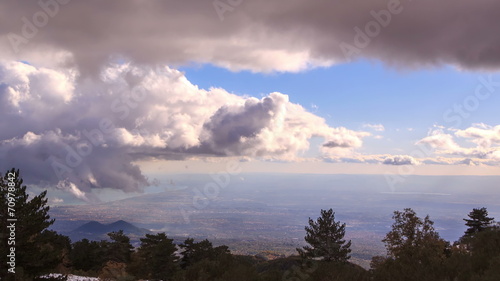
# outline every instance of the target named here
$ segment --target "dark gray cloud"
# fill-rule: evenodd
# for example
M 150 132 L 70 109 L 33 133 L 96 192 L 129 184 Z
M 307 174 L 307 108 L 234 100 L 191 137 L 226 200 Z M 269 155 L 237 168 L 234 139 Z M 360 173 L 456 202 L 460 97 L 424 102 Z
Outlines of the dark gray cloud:
M 330 141 L 322 145 L 324 146 L 322 147 L 333 148 L 339 147 L 344 148 L 351 147 L 352 145 L 348 144 L 350 143 L 342 142 Z
M 0 3 L 0 36 L 2 53 L 13 58 L 40 60 L 57 58 L 67 63 L 77 63 L 83 71 L 92 73 L 110 58 L 125 57 L 137 63 L 167 63 L 171 65 L 190 63 L 211 63 L 233 69 L 250 69 L 256 71 L 297 71 L 311 66 L 328 65 L 361 57 L 380 60 L 397 67 L 425 67 L 449 64 L 468 69 L 498 69 L 500 65 L 500 36 L 496 29 L 500 22 L 500 2 L 493 0 L 444 0 L 440 1 L 422 0 L 327 1 L 287 0 L 253 0 L 231 1 L 235 6 L 218 13 L 212 1 L 191 0 L 179 1 L 135 1 L 131 0 L 89 1 L 46 0 L 36 1 L 5 0 Z M 61 4 L 50 6 L 44 19 L 43 9 L 38 3 L 70 3 Z M 25 40 L 21 40 L 13 34 L 23 36 Z M 13 54 L 13 46 L 18 50 L 17 54 Z M 59 55 L 48 55 L 57 50 Z M 346 58 L 345 53 L 353 55 Z
M 227 154 L 234 154 L 238 155 L 241 151 L 251 149 L 257 145 L 247 140 L 255 140 L 258 134 L 265 128 L 269 126 L 275 111 L 279 110 L 284 104 L 274 100 L 270 97 L 266 97 L 261 101 L 251 99 L 247 101 L 243 107 L 237 107 L 238 112 L 234 112 L 229 107 L 225 106 L 219 109 L 204 126 L 210 136 L 210 146 L 216 151 L 227 151 Z

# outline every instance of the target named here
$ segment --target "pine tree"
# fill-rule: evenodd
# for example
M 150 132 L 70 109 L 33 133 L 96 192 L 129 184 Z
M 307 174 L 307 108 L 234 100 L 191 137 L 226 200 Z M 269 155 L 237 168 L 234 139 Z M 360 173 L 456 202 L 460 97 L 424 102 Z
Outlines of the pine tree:
M 465 232 L 465 236 L 470 236 L 482 231 L 491 225 L 491 224 L 494 219 L 495 218 L 492 218 L 488 217 L 488 213 L 487 209 L 483 207 L 479 209 L 475 208 L 468 214 L 469 219 L 462 219 L 466 222 L 465 225 L 469 227 Z
M 496 226 L 492 226 L 485 229 L 468 238 L 468 254 L 467 256 L 469 259 L 467 264 L 469 265 L 476 278 L 472 278 L 472 280 L 499 280 L 500 274 L 500 228 Z
M 18 280 L 31 280 L 35 277 L 46 272 L 58 262 L 53 259 L 63 260 L 63 253 L 55 255 L 53 251 L 50 255 L 42 255 L 40 254 L 55 248 L 50 244 L 45 237 L 57 235 L 44 231 L 55 221 L 49 217 L 49 207 L 47 204 L 46 191 L 30 199 L 26 191 L 27 187 L 23 183 L 19 170 L 11 169 L 2 177 L 0 174 L 0 253 L 0 262 L 4 269 L 8 258 L 6 253 L 10 253 L 12 247 L 15 247 L 15 277 Z M 14 275 L 7 273 L 7 269 L 0 272 L 1 280 L 9 280 L 14 278 Z M 9 229 L 6 226 L 14 226 Z M 14 236 L 14 239 L 8 240 Z
M 77 270 L 90 271 L 95 273 L 99 271 L 102 267 L 105 262 L 105 250 L 103 246 L 103 243 L 95 241 L 90 241 L 87 239 L 83 239 L 80 241 L 78 241 L 72 244 L 72 248 L 70 254 L 70 258 L 73 268 Z
M 210 260 L 216 260 L 220 258 L 225 255 L 231 254 L 226 245 L 220 246 L 214 248 L 211 242 L 207 239 L 200 242 L 194 242 L 194 238 L 187 238 L 183 244 L 178 245 L 182 249 L 181 253 L 182 257 L 180 261 L 182 269 L 190 266 L 205 259 Z
M 172 239 L 168 238 L 165 233 L 159 233 L 157 234 L 146 234 L 145 238 L 140 238 L 141 244 L 137 252 L 133 256 L 131 265 L 129 269 L 132 274 L 138 278 L 153 280 L 170 280 L 173 275 L 178 269 L 178 258 L 175 253 L 177 249 Z
M 315 221 L 309 218 L 309 226 L 305 227 L 306 232 L 305 241 L 311 246 L 306 246 L 302 249 L 296 248 L 302 258 L 308 259 L 321 258 L 325 261 L 346 262 L 350 257 L 349 255 L 350 251 L 351 241 L 347 242 L 343 239 L 345 235 L 345 225 L 335 221 L 335 214 L 332 209 L 327 210 L 321 210 L 321 216 Z
M 121 231 L 108 233 L 108 235 L 112 241 L 108 243 L 108 247 L 107 252 L 108 252 L 107 257 L 108 260 L 120 263 L 129 263 L 131 258 L 131 254 L 133 249 L 133 247 L 130 242 L 130 238 L 123 233 L 123 230 L 119 230 Z

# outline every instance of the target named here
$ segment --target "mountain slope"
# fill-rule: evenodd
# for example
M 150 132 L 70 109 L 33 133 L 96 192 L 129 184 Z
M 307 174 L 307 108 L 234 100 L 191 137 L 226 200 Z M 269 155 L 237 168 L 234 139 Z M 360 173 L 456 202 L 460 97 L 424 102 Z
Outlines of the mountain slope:
M 123 230 L 123 232 L 133 240 L 137 240 L 142 237 L 146 234 L 152 232 L 144 228 L 140 228 L 132 224 L 122 220 L 121 220 L 108 224 L 103 224 L 99 222 L 95 221 L 91 221 L 82 225 L 70 232 L 66 233 L 70 237 L 73 242 L 78 241 L 85 238 L 89 240 L 99 240 L 108 239 L 107 233 Z

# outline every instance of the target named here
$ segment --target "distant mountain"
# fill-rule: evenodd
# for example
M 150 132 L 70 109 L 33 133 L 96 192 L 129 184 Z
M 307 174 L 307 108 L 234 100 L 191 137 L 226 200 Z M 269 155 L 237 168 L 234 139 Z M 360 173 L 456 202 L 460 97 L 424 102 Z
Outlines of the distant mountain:
M 77 228 L 78 229 L 73 230 L 73 232 L 77 232 L 94 233 L 101 233 L 105 231 L 106 225 L 100 223 L 96 221 L 92 221 L 87 223 L 86 223 Z
M 89 240 L 104 240 L 108 239 L 107 233 L 123 230 L 124 233 L 131 238 L 132 241 L 136 241 L 148 233 L 152 233 L 148 229 L 140 228 L 132 224 L 122 220 L 121 220 L 108 224 L 103 224 L 99 222 L 95 221 L 90 221 L 65 234 L 70 237 L 73 242 L 78 241 L 85 238 Z

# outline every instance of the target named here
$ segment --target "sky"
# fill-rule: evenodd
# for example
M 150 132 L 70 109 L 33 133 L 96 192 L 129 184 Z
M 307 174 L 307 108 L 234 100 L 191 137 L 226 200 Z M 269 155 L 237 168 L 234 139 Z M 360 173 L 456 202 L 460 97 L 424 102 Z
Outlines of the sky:
M 161 173 L 207 173 L 227 170 L 228 163 L 238 162 L 245 172 L 387 174 L 393 179 L 411 175 L 500 175 L 500 74 L 500 36 L 495 29 L 500 20 L 497 15 L 500 3 L 492 0 L 419 1 L 378 0 L 374 1 L 230 0 L 145 1 L 141 0 L 79 1 L 59 0 L 21 1 L 5 0 L 0 5 L 0 170 L 19 167 L 26 182 L 42 187 L 54 187 L 84 202 L 98 201 L 95 190 L 108 189 L 136 192 L 161 184 L 147 175 Z

